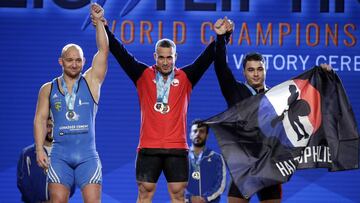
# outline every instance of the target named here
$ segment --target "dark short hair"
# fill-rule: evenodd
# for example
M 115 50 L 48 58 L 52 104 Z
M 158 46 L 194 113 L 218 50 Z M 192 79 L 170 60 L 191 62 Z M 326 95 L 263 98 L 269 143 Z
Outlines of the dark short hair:
M 205 123 L 200 119 L 194 119 L 191 124 L 191 127 L 196 124 L 198 125 L 198 128 L 202 127 L 206 127 L 206 133 L 210 132 L 209 131 L 209 125 Z
M 158 41 L 157 42 L 155 46 L 155 53 L 158 47 L 169 48 L 173 48 L 174 52 L 176 52 L 176 47 L 175 43 L 172 40 L 166 38 L 162 39 Z
M 257 52 L 252 52 L 247 54 L 246 54 L 242 62 L 243 68 L 244 69 L 245 69 L 246 63 L 249 61 L 260 61 L 264 63 L 265 65 L 265 59 L 262 54 L 261 54 Z

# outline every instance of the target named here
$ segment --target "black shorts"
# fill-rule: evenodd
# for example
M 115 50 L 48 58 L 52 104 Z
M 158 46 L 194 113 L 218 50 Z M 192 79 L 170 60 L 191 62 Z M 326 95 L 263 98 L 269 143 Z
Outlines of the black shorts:
M 188 155 L 188 150 L 184 149 L 154 149 L 144 148 L 139 150 L 136 160 L 136 180 L 140 182 L 145 182 L 156 183 L 162 171 L 163 171 L 167 182 L 188 182 L 188 172 L 189 168 Z
M 257 192 L 257 194 L 259 201 L 271 200 L 276 199 L 281 199 L 282 195 L 282 188 L 280 183 L 279 185 L 275 185 L 264 188 Z M 243 199 L 246 199 L 240 192 L 236 185 L 235 186 L 234 182 L 231 182 L 231 185 L 228 194 L 228 196 L 235 197 Z

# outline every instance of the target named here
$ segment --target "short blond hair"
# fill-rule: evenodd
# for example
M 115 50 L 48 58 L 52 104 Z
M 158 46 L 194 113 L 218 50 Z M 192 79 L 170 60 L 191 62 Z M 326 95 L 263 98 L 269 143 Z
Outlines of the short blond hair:
M 68 50 L 70 48 L 74 48 L 78 50 L 82 58 L 84 57 L 83 51 L 81 47 L 79 45 L 72 43 L 65 45 L 62 50 L 61 54 L 61 58 L 63 58 L 65 54 Z

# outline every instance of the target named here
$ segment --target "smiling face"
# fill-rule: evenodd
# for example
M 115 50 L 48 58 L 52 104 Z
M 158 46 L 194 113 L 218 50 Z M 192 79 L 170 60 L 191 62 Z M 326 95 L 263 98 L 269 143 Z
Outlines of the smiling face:
M 69 44 L 71 45 L 66 45 L 63 49 L 61 57 L 59 59 L 59 64 L 62 66 L 64 74 L 72 78 L 76 78 L 81 72 L 85 63 L 85 59 L 84 58 L 82 49 L 78 46 L 73 44 Z
M 173 69 L 175 65 L 176 58 L 176 54 L 173 48 L 163 47 L 158 47 L 155 53 L 154 54 L 154 58 L 156 62 L 156 67 L 159 72 L 164 75 L 169 75 Z
M 174 68 L 177 55 L 176 52 L 176 47 L 175 43 L 171 40 L 167 39 L 160 39 L 156 44 L 155 49 L 154 58 L 156 62 L 156 68 L 162 75 L 166 76 L 170 74 Z

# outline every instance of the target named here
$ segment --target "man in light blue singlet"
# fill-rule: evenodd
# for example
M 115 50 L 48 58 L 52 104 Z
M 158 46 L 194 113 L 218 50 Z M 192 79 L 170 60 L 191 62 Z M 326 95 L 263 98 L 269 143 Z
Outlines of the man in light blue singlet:
M 91 66 L 83 75 L 81 72 L 85 63 L 82 49 L 77 44 L 68 44 L 63 48 L 59 62 L 63 70 L 63 74 L 42 86 L 39 93 L 34 123 L 34 134 L 37 158 L 37 162 L 39 166 L 48 170 L 48 177 L 50 196 L 51 202 L 67 202 L 69 198 L 70 189 L 74 184 L 81 188 L 83 198 L 85 202 L 100 202 L 101 196 L 102 171 L 99 156 L 96 150 L 95 141 L 95 120 L 100 94 L 100 88 L 106 74 L 107 69 L 108 47 L 108 40 L 101 17 L 102 19 L 105 11 L 96 4 L 91 4 L 91 14 L 96 21 L 98 21 L 95 27 L 96 31 L 96 43 L 99 51 L 94 55 Z M 52 152 L 49 159 L 44 151 L 43 146 L 46 133 L 46 122 L 50 111 L 54 121 L 54 139 Z

